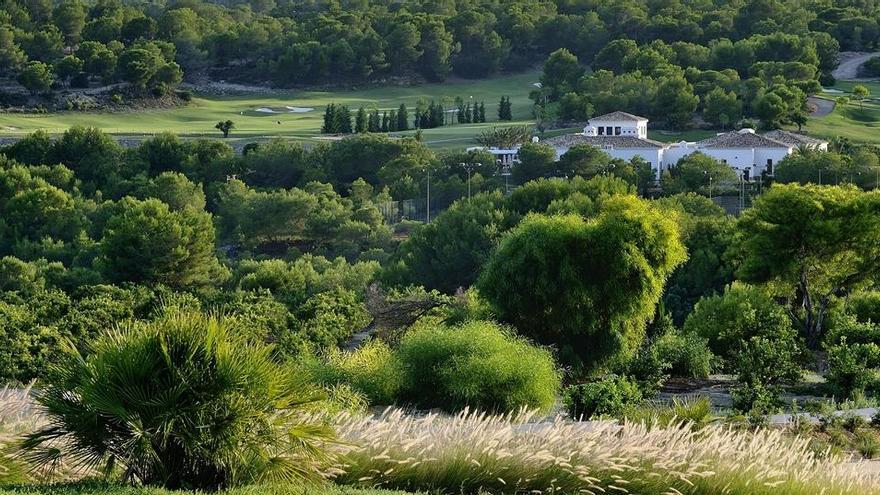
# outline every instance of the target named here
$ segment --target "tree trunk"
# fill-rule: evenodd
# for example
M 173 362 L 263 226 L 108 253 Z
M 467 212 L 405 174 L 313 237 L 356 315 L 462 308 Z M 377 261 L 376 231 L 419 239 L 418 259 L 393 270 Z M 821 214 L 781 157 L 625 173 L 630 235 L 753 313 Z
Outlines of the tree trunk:
M 802 329 L 806 338 L 807 344 L 810 349 L 817 349 L 819 344 L 821 329 L 821 312 L 817 315 L 809 290 L 809 286 L 806 271 L 802 269 L 798 286 L 801 297 L 801 305 L 804 311 L 804 317 L 802 323 Z

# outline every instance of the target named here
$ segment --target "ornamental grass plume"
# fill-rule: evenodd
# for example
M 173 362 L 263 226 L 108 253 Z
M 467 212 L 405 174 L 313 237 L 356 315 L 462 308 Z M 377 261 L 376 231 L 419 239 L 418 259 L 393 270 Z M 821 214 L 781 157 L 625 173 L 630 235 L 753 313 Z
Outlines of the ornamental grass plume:
M 860 472 L 861 464 L 845 462 L 834 456 L 816 456 L 808 447 L 808 440 L 770 429 L 756 432 L 736 431 L 724 426 L 710 426 L 695 432 L 686 421 L 661 428 L 643 423 L 573 422 L 560 419 L 536 422 L 533 413 L 490 415 L 465 411 L 452 417 L 435 414 L 413 416 L 391 408 L 378 417 L 336 416 L 335 426 L 340 439 L 347 446 L 337 483 L 448 493 L 517 493 L 534 490 L 544 493 L 624 494 L 769 495 L 861 494 L 868 495 L 880 493 L 878 477 Z

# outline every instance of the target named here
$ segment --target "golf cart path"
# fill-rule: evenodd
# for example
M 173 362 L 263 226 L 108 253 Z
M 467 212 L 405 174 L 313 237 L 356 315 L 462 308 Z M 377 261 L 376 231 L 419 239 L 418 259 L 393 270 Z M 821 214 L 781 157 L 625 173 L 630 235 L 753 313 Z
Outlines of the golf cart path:
M 810 114 L 813 117 L 822 117 L 832 113 L 836 105 L 836 101 L 825 98 L 810 96 L 808 99 L 808 104 L 812 110 Z
M 880 52 L 842 52 L 840 55 L 841 60 L 839 66 L 832 73 L 833 77 L 838 80 L 853 80 L 858 78 L 859 69 L 866 61 L 875 56 L 880 56 Z

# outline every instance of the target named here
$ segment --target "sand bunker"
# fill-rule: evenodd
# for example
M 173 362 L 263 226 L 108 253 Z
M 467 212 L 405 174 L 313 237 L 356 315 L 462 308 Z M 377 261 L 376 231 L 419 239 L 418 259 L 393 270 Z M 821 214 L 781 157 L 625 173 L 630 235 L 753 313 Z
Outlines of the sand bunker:
M 307 107 L 285 106 L 283 107 L 261 107 L 254 109 L 255 112 L 271 114 L 288 113 L 304 113 L 311 112 L 315 108 Z
M 823 88 L 822 91 L 823 93 L 836 94 L 840 94 L 845 93 L 842 91 L 837 89 L 831 88 Z

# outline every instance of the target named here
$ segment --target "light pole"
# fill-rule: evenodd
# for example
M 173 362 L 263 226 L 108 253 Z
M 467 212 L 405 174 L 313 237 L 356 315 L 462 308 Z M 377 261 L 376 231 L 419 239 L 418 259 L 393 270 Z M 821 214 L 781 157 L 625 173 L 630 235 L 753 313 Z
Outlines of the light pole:
M 467 183 L 468 199 L 470 202 L 471 196 L 471 177 L 474 167 L 482 167 L 482 163 L 467 163 L 461 162 L 463 163 L 459 163 L 459 166 L 465 169 L 467 173 Z
M 708 173 L 709 172 L 704 170 L 703 173 L 708 176 L 709 186 L 709 191 L 708 189 L 709 194 L 709 198 L 712 199 L 712 179 L 713 181 L 712 175 Z
M 426 223 L 430 223 L 430 167 L 426 166 L 427 181 L 426 206 Z

